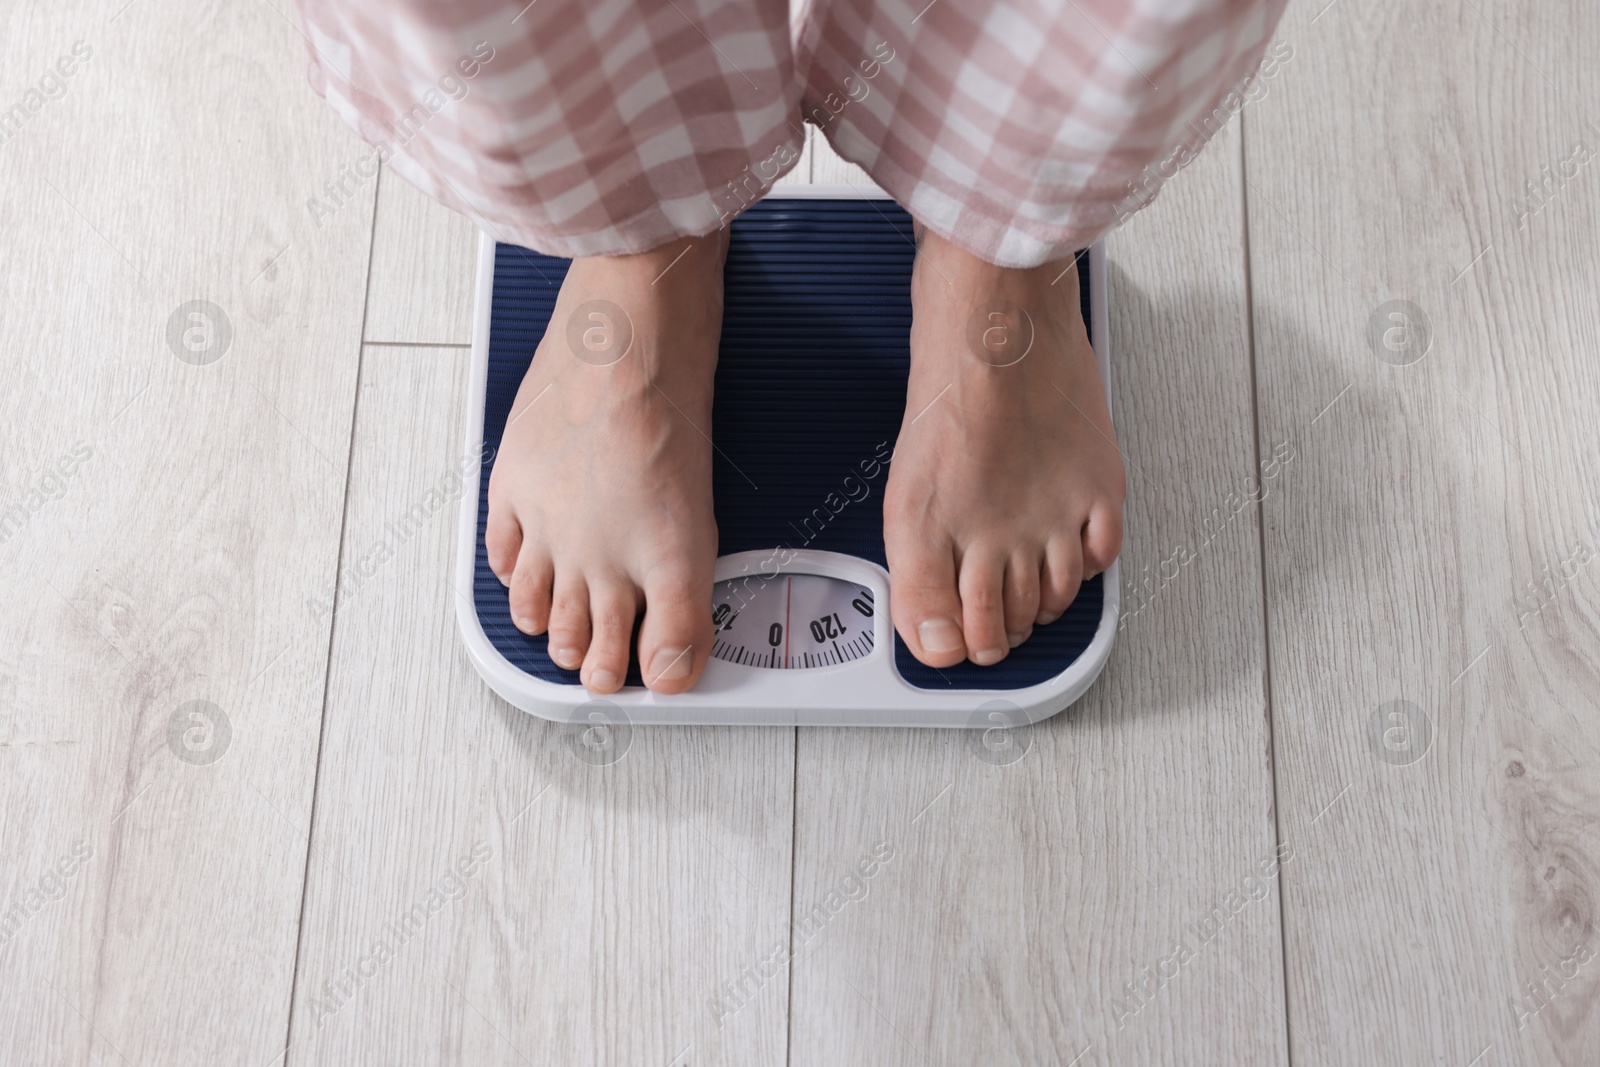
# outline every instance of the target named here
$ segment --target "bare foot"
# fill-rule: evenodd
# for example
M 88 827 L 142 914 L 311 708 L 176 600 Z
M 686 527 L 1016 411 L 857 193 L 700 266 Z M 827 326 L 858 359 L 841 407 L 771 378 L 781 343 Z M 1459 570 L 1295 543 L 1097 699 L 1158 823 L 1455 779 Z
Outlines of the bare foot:
M 491 568 L 508 586 L 512 619 L 525 633 L 548 633 L 549 657 L 564 669 L 580 670 L 583 684 L 596 693 L 614 693 L 626 679 L 634 619 L 644 612 L 637 648 L 645 683 L 659 693 L 679 693 L 694 685 L 711 650 L 710 600 L 717 536 L 712 506 L 710 440 L 713 381 L 722 319 L 722 274 L 726 234 L 678 241 L 638 255 L 575 259 L 563 283 L 549 327 L 516 397 L 491 476 L 486 544 Z
M 1069 260 L 1026 269 L 996 268 L 923 229 L 912 280 L 911 366 L 906 409 L 886 485 L 884 520 L 893 619 L 902 638 L 921 662 L 940 668 L 967 658 L 980 665 L 994 664 L 1072 604 L 1081 580 L 1107 568 L 1120 550 L 1125 482 L 1100 374 L 1080 315 L 1077 274 Z

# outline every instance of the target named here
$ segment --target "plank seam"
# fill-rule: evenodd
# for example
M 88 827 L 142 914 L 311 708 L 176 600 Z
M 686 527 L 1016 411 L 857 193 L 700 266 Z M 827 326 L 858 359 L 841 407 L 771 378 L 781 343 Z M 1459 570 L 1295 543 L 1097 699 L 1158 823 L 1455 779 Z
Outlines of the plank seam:
M 798 803 L 798 765 L 800 737 L 800 726 L 793 727 L 792 747 L 791 806 L 791 881 L 787 924 L 788 928 L 787 998 L 785 1022 L 785 1067 L 792 1065 L 794 981 L 794 909 L 796 894 Z
M 443 348 L 469 350 L 473 347 L 470 343 L 418 341 L 362 341 L 363 346 L 402 348 Z
M 376 232 L 378 187 L 382 180 L 382 167 L 374 183 L 367 266 L 367 284 L 364 289 L 362 318 L 357 343 L 357 371 L 350 409 L 345 486 L 341 509 L 333 595 L 326 655 L 316 758 L 314 764 L 311 802 L 306 833 L 307 847 L 305 855 L 289 1009 L 287 1015 L 282 1067 L 289 1067 L 294 1014 L 297 1000 L 300 963 L 303 955 L 305 931 L 304 915 L 308 896 L 317 803 L 320 790 L 321 766 L 327 722 L 329 689 L 340 593 L 337 576 L 341 573 L 347 530 L 356 437 L 355 433 L 364 367 L 365 333 L 371 303 L 372 267 Z
M 1246 115 L 1240 114 L 1239 148 L 1242 242 L 1245 282 L 1245 311 L 1246 343 L 1250 372 L 1250 396 L 1254 471 L 1261 470 L 1262 436 L 1254 313 L 1254 280 L 1252 267 L 1249 207 L 1248 156 L 1246 149 Z M 1266 708 L 1275 852 L 1283 847 L 1282 812 L 1277 779 L 1279 760 L 1276 748 L 1275 708 L 1273 700 L 1265 534 L 1264 493 L 1256 499 L 1261 623 L 1263 654 L 1263 695 Z M 1278 927 L 1284 1026 L 1284 1053 L 1289 1067 L 1294 1063 L 1290 1004 L 1283 881 L 1281 867 L 1275 887 L 1278 907 Z

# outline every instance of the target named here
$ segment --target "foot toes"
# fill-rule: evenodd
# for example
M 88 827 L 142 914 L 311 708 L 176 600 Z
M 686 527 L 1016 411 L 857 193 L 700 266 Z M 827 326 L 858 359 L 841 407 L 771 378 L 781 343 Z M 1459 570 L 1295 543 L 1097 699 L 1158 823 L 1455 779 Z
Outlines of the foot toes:
M 570 571 L 557 571 L 548 627 L 548 646 L 550 659 L 565 670 L 578 670 L 583 663 L 590 644 L 590 598 L 587 586 L 580 574 Z
M 520 554 L 523 539 L 520 525 L 510 506 L 496 504 L 491 493 L 489 516 L 485 528 L 485 541 L 488 561 L 491 569 L 504 585 L 509 585 Z
M 691 687 L 699 677 L 709 655 L 712 639 L 710 612 L 711 583 L 708 575 L 696 580 L 679 577 L 657 578 L 646 584 L 646 607 L 639 638 L 640 663 L 645 683 L 652 690 L 665 694 L 681 693 Z
M 1115 559 L 1120 551 L 1123 534 L 1121 507 L 1097 506 L 1092 509 L 1083 530 L 1082 541 L 1082 554 L 1085 577 L 1091 577 L 1106 570 Z
M 1042 560 L 1039 553 L 1019 550 L 1013 553 L 1006 566 L 1004 597 L 1004 619 L 1008 645 L 1012 648 L 1019 646 L 1030 636 L 1040 609 L 1040 591 Z
M 982 550 L 969 550 L 961 560 L 958 585 L 962 608 L 963 632 L 969 660 L 979 665 L 992 665 L 1005 657 L 1010 649 L 1004 616 L 1005 602 L 1004 596 L 1005 562 L 1004 557 Z
M 898 633 L 918 660 L 932 667 L 951 666 L 966 657 L 966 648 L 961 625 L 964 610 L 957 589 L 954 550 L 947 544 L 934 545 L 919 544 L 905 549 L 886 543 L 891 580 L 891 613 Z
M 1040 626 L 1052 623 L 1064 613 L 1076 597 L 1083 573 L 1082 545 L 1080 541 L 1064 537 L 1051 539 L 1046 548 L 1045 559 L 1041 575 L 1040 602 L 1036 621 Z
M 613 693 L 620 689 L 627 675 L 634 622 L 637 609 L 637 595 L 631 582 L 624 579 L 603 579 L 589 582 L 589 607 L 592 635 L 587 653 L 583 658 L 582 683 L 593 692 L 606 694 Z
M 535 635 L 545 632 L 550 622 L 554 568 L 547 552 L 529 542 L 524 543 L 509 584 L 509 605 L 513 623 L 524 633 Z

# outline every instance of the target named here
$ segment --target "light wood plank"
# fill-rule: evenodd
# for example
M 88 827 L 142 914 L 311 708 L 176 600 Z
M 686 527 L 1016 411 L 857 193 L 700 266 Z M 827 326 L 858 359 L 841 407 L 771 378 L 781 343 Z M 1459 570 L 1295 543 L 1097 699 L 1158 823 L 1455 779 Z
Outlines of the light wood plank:
M 461 351 L 373 346 L 365 351 L 346 525 L 345 561 L 385 558 L 342 595 L 337 618 L 314 840 L 329 862 L 311 871 L 289 1063 L 356 1062 L 762 1064 L 783 1062 L 788 988 L 783 970 L 749 987 L 754 1002 L 735 1012 L 714 1012 L 719 986 L 762 962 L 782 939 L 789 911 L 794 732 L 782 729 L 638 729 L 612 766 L 584 763 L 578 728 L 546 723 L 500 702 L 477 677 L 457 636 L 452 573 L 456 514 L 449 472 L 459 468 L 467 362 Z M 389 925 L 429 894 L 463 858 L 471 868 L 456 900 L 410 930 Z
M 875 191 L 878 187 L 864 169 L 841 158 L 822 132 L 813 132 L 813 149 L 812 180 L 814 184 L 849 184 Z
M 1258 526 L 1253 506 L 1220 525 L 1212 518 L 1254 473 L 1238 136 L 1230 132 L 1173 182 L 1155 205 L 1113 236 L 1110 247 L 1114 404 L 1121 444 L 1131 461 L 1123 582 L 1130 601 L 1147 576 L 1161 591 L 1140 611 L 1135 602 L 1102 680 L 1077 706 L 1031 731 L 1031 748 L 1012 766 L 994 766 L 978 757 L 981 733 L 801 730 L 799 742 L 794 910 L 800 921 L 844 883 L 862 851 L 885 841 L 896 855 L 866 882 L 866 897 L 796 931 L 791 1062 L 798 1066 L 839 1063 L 1273 1063 L 1286 1059 L 1276 885 L 1255 866 L 1275 848 L 1261 613 Z M 1227 921 L 1205 941 L 1189 927 L 1222 907 Z M 1158 576 L 1181 544 L 1195 555 L 1168 583 Z
M 391 172 L 381 172 L 377 180 L 377 206 L 365 338 L 369 342 L 460 345 L 471 344 L 471 314 L 477 229 L 469 218 L 443 206 Z
M 305 85 L 305 47 L 294 25 L 269 5 L 114 4 L 8 6 L 0 20 L 0 68 L 8 71 L 5 108 L 82 42 L 72 74 L 0 149 L 0 289 L 1 510 L 17 502 L 0 547 L 0 810 L 5 811 L 0 888 L 0 1057 L 6 1063 L 268 1063 L 286 1039 L 330 624 L 305 607 L 335 570 L 372 212 L 370 195 L 314 226 L 306 201 L 355 147 L 355 139 Z M 220 317 L 188 323 L 179 308 L 201 298 L 221 308 L 232 337 L 224 346 Z M 182 709 L 196 699 L 214 703 L 211 733 Z M 174 320 L 179 341 L 190 324 L 198 352 L 168 342 Z
M 800 123 L 800 129 L 804 139 L 800 158 L 790 172 L 779 178 L 775 185 L 797 185 L 812 184 L 813 163 L 816 151 L 816 142 L 820 140 L 814 127 L 808 123 Z
M 1600 657 L 1593 567 L 1572 560 L 1581 547 L 1593 555 L 1597 448 L 1596 293 L 1600 291 L 1600 163 L 1563 166 L 1579 140 L 1600 150 L 1600 13 L 1591 5 L 1517 7 L 1496 3 L 1390 5 L 1351 0 L 1292 9 L 1282 32 L 1297 54 L 1268 95 L 1245 113 L 1262 440 L 1293 439 L 1300 454 L 1280 494 L 1266 502 L 1271 680 L 1284 833 L 1304 847 L 1283 881 L 1292 1044 L 1297 1063 L 1600 1063 L 1600 966 L 1595 926 L 1600 890 L 1600 732 L 1595 715 Z M 1383 362 L 1366 337 L 1375 310 L 1396 298 L 1415 302 L 1431 323 L 1431 350 L 1414 341 Z M 1544 166 L 1572 173 L 1524 226 L 1516 203 Z M 1387 702 L 1405 699 L 1421 710 L 1429 731 L 1386 717 Z

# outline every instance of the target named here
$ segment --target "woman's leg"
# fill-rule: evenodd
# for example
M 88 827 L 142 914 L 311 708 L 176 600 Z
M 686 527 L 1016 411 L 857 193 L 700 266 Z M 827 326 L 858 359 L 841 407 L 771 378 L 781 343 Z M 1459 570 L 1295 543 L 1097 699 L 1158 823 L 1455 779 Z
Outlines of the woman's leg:
M 708 234 L 763 188 L 794 163 L 800 131 L 786 0 L 598 0 L 582 3 L 510 0 L 300 0 L 313 87 L 370 143 L 390 169 L 438 200 L 476 219 L 495 237 L 568 258 L 641 252 L 685 236 Z
M 1194 0 L 1165 7 L 1120 0 L 820 0 L 798 37 L 804 114 L 822 128 L 841 155 L 865 168 L 918 222 L 908 401 L 885 492 L 885 534 L 895 626 L 918 658 L 932 665 L 996 662 L 1070 604 L 1082 579 L 1106 568 L 1120 551 L 1124 474 L 1098 369 L 1082 324 L 1072 255 L 1140 206 L 1236 109 L 1227 98 L 1259 62 L 1284 0 Z
M 377 3 L 337 0 L 301 6 L 313 48 L 313 82 L 399 173 L 448 205 L 477 217 L 495 236 L 573 259 L 548 329 L 516 399 L 491 476 L 486 539 L 491 566 L 508 587 L 513 619 L 527 633 L 548 633 L 551 658 L 601 694 L 619 689 L 627 669 L 633 621 L 643 611 L 638 651 L 646 683 L 662 693 L 682 692 L 695 682 L 709 654 L 711 585 L 717 542 L 711 499 L 710 415 L 722 306 L 723 222 L 796 161 L 798 121 L 785 0 L 570 0 Z
M 1184 164 L 1242 103 L 1235 92 L 1259 64 L 1286 0 L 1178 0 L 1167 4 L 1114 0 L 815 0 L 797 42 L 803 115 L 820 126 L 841 156 L 859 165 L 935 233 L 992 264 L 1022 268 L 1063 259 L 1093 241 L 1154 196 L 1162 180 Z

